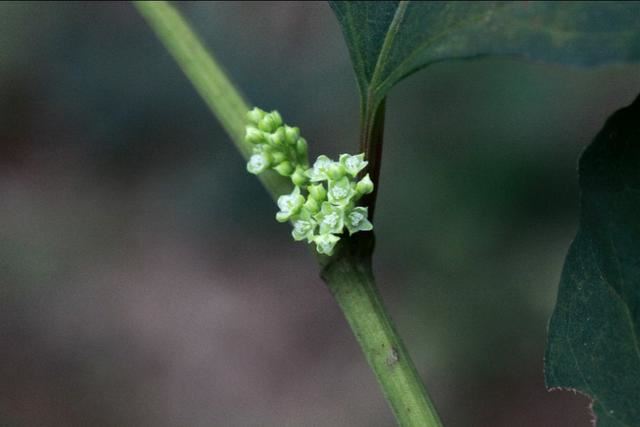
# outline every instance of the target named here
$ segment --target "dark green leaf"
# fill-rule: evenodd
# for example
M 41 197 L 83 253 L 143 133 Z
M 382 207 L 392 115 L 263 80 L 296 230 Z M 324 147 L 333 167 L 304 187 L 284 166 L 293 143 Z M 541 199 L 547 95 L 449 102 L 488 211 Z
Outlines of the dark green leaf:
M 546 2 L 541 1 L 521 2 L 447 2 L 415 1 L 411 2 L 329 1 L 339 21 L 348 45 L 363 99 L 376 104 L 396 82 L 415 71 L 437 61 L 475 57 L 483 55 L 514 55 L 540 61 L 587 65 L 640 60 L 640 2 Z
M 547 386 L 552 388 L 557 387 L 576 389 L 592 397 L 599 426 L 640 426 L 640 97 L 632 105 L 615 113 L 581 157 L 579 169 L 581 190 L 581 216 L 579 230 L 567 256 L 561 280 L 557 304 L 550 323 L 545 366 Z

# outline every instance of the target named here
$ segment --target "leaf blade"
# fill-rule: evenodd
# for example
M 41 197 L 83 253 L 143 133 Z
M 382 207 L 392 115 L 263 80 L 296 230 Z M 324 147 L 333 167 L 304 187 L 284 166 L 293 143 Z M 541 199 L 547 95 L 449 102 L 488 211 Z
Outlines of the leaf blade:
M 631 426 L 640 424 L 640 306 L 640 128 L 640 97 L 632 105 L 615 113 L 581 157 L 580 166 L 581 202 L 582 206 L 579 230 L 567 256 L 561 279 L 557 303 L 550 322 L 545 362 L 545 376 L 548 387 L 574 388 L 587 394 L 594 400 L 593 409 L 599 421 L 599 426 Z
M 370 2 L 364 1 L 353 2 L 329 1 L 342 28 L 352 59 L 361 94 L 373 96 L 378 100 L 383 98 L 391 87 L 408 75 L 432 63 L 450 59 L 465 59 L 485 55 L 518 56 L 537 61 L 584 65 L 595 65 L 616 62 L 635 61 L 640 59 L 640 2 L 425 2 L 403 1 Z M 384 49 L 386 37 L 393 32 L 393 44 Z M 399 11 L 403 19 L 397 20 Z

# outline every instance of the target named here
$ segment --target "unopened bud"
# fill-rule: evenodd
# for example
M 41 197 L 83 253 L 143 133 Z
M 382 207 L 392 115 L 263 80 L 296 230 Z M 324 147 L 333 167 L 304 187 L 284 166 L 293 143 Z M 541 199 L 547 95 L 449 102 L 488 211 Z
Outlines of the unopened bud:
M 250 122 L 255 125 L 258 125 L 259 121 L 265 116 L 266 112 L 256 107 L 255 107 L 247 113 L 247 117 Z
M 327 176 L 333 180 L 338 180 L 342 178 L 346 173 L 345 167 L 338 163 L 333 162 L 327 169 Z
M 370 178 L 369 174 L 366 174 L 356 185 L 356 192 L 360 195 L 368 194 L 372 192 L 374 188 L 374 185 Z
M 303 206 L 308 211 L 313 214 L 318 213 L 320 210 L 320 205 L 314 198 L 310 197 L 309 197 Z
M 286 126 L 285 124 L 284 129 L 285 134 L 286 138 L 286 141 L 290 144 L 296 144 L 297 141 L 300 135 L 300 130 L 298 127 L 294 127 Z
M 250 125 L 246 127 L 245 140 L 250 143 L 254 144 L 258 144 L 264 142 L 264 135 L 262 131 L 251 125 Z
M 317 201 L 320 202 L 324 201 L 326 198 L 327 192 L 323 185 L 322 184 L 318 184 L 316 185 L 312 185 L 308 187 L 308 191 L 310 196 Z
M 308 178 L 305 174 L 303 169 L 301 168 L 296 168 L 295 172 L 292 174 L 291 179 L 294 185 L 298 186 L 302 186 L 307 183 L 308 179 Z
M 294 170 L 290 162 L 286 161 L 284 161 L 278 165 L 274 168 L 280 175 L 285 176 L 290 176 L 293 172 Z

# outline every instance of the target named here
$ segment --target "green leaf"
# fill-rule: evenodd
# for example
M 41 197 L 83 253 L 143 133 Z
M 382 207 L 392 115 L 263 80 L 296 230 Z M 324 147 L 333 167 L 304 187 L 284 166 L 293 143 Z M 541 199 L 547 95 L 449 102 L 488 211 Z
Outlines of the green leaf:
M 579 230 L 567 256 L 561 280 L 557 303 L 550 323 L 545 362 L 546 386 L 576 389 L 590 396 L 594 401 L 593 409 L 597 417 L 599 426 L 640 426 L 640 97 L 632 105 L 616 112 L 581 157 L 579 168 L 581 192 L 581 214 Z
M 640 2 L 545 2 L 537 1 L 507 2 L 355 1 L 329 1 L 340 23 L 348 46 L 364 103 L 377 105 L 393 85 L 408 75 L 432 63 L 450 59 L 460 59 L 488 55 L 521 56 L 532 60 L 587 65 L 640 60 Z

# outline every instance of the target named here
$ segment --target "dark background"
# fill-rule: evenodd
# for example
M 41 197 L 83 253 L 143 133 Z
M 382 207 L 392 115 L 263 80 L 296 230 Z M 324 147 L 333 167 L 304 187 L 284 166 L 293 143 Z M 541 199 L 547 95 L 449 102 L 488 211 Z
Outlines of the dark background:
M 288 227 L 274 221 L 275 207 L 193 89 L 130 3 L 0 3 L 0 426 L 392 426 L 392 417 L 339 310 L 320 280 L 310 252 L 290 239 Z M 447 426 L 589 426 L 588 399 L 570 393 L 545 391 L 542 364 L 546 325 L 552 310 L 563 258 L 577 225 L 578 203 L 577 157 L 613 111 L 629 103 L 640 90 L 640 66 L 613 66 L 587 70 L 494 59 L 440 64 L 415 74 L 392 91 L 387 104 L 386 142 L 376 221 L 378 244 L 375 265 L 383 295 Z M 358 97 L 346 47 L 330 8 L 324 3 L 221 3 L 182 3 L 183 10 L 250 101 L 266 109 L 278 109 L 287 122 L 301 127 L 314 155 L 357 151 Z

